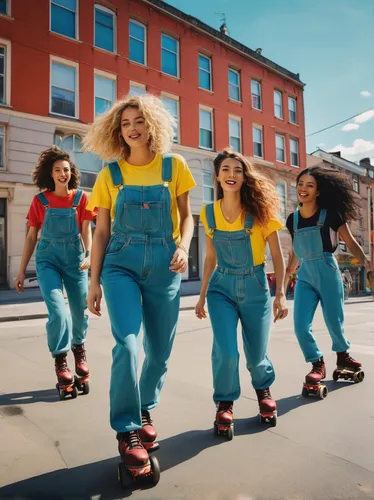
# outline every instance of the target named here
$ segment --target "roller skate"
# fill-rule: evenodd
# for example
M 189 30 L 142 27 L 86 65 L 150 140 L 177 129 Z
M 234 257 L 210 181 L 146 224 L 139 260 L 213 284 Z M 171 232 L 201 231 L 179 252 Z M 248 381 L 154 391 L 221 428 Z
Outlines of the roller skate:
M 321 380 L 326 379 L 326 370 L 324 360 L 322 356 L 320 359 L 312 364 L 312 370 L 306 375 L 304 385 L 303 383 L 302 396 L 307 398 L 309 395 L 313 395 L 317 396 L 321 399 L 326 398 L 328 394 L 328 390 L 325 385 L 321 384 Z
M 74 378 L 72 373 L 67 365 L 67 353 L 63 353 L 55 356 L 55 371 L 57 376 L 58 382 L 56 385 L 56 388 L 59 394 L 60 400 L 64 400 L 67 395 L 71 395 L 72 399 L 76 398 L 78 393 L 74 383 Z
M 155 441 L 157 437 L 157 432 L 153 426 L 153 422 L 150 415 L 149 411 L 145 410 L 141 410 L 142 420 L 142 428 L 138 432 L 140 438 L 144 447 L 149 453 L 155 451 L 159 449 L 159 443 Z
M 256 390 L 259 405 L 259 409 L 260 421 L 261 424 L 266 423 L 270 424 L 270 426 L 275 427 L 277 422 L 277 409 L 276 402 L 271 398 L 270 388 L 260 390 Z
M 340 379 L 349 380 L 353 381 L 355 383 L 363 382 L 365 374 L 362 370 L 362 364 L 351 357 L 347 351 L 337 353 L 337 367 L 333 373 L 333 380 L 336 381 Z
M 75 360 L 75 370 L 76 374 L 75 379 L 75 384 L 79 392 L 81 392 L 84 394 L 89 394 L 89 384 L 90 374 L 86 359 L 85 344 L 80 345 L 73 345 L 72 350 Z
M 139 437 L 138 431 L 132 431 L 124 433 L 117 433 L 118 449 L 122 460 L 118 465 L 118 479 L 123 488 L 127 489 L 133 486 L 139 481 L 144 481 L 150 484 L 156 485 L 159 481 L 160 477 L 160 467 L 157 458 L 153 456 L 149 457 L 147 450 L 144 447 Z
M 217 407 L 216 418 L 214 424 L 214 434 L 218 436 L 218 435 L 222 435 L 226 436 L 228 440 L 232 440 L 234 435 L 233 410 L 233 401 L 221 401 L 217 403 Z

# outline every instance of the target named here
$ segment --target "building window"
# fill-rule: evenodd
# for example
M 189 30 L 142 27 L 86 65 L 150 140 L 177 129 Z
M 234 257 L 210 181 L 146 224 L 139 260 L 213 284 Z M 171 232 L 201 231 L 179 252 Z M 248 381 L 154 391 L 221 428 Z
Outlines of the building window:
M 295 183 L 292 183 L 290 187 L 290 198 L 292 205 L 293 210 L 295 211 L 298 207 L 299 202 L 298 201 L 296 185 Z
M 359 193 L 359 176 L 356 174 L 352 174 L 352 178 L 353 190 L 357 193 Z
M 229 142 L 231 147 L 237 152 L 241 152 L 241 126 L 240 119 L 233 118 L 229 118 Z
M 193 235 L 190 246 L 188 262 L 188 279 L 199 279 L 199 216 L 193 214 L 194 224 L 194 230 Z
M 212 122 L 213 124 L 212 112 L 204 109 L 200 109 L 199 114 L 199 128 L 200 130 L 199 137 L 200 135 L 199 144 L 201 148 L 209 149 L 213 149 L 213 129 Z
M 138 84 L 130 83 L 129 95 L 133 97 L 139 96 L 145 94 L 146 92 L 146 88 L 144 85 Z
M 263 137 L 262 128 L 256 127 L 254 125 L 253 130 L 253 140 L 254 156 L 261 158 L 263 158 Z
M 199 64 L 199 87 L 207 90 L 210 91 L 212 90 L 211 69 L 211 58 L 206 56 L 202 54 L 199 54 L 198 58 Z
M 1 169 L 5 168 L 5 128 L 4 126 L 0 126 L 0 167 Z
M 205 159 L 203 169 L 203 199 L 204 203 L 209 203 L 214 201 L 214 189 L 215 185 L 214 178 L 214 168 L 212 164 L 211 160 Z
M 94 84 L 95 90 L 95 116 L 103 113 L 110 109 L 115 99 L 115 81 L 114 79 L 95 74 Z
M 233 69 L 229 68 L 228 72 L 229 90 L 229 98 L 236 101 L 240 101 L 240 76 L 239 72 Z
M 130 20 L 129 25 L 129 59 L 140 64 L 145 65 L 146 63 L 146 26 L 134 20 Z
M 282 93 L 276 90 L 274 92 L 274 111 L 275 117 L 280 118 L 278 119 L 283 119 L 283 115 L 282 98 Z
M 298 140 L 294 139 L 290 139 L 290 145 L 291 161 L 291 165 L 295 167 L 299 167 L 299 149 Z
M 71 38 L 77 38 L 76 33 L 77 29 L 76 28 L 77 20 L 76 22 L 77 10 L 76 0 L 51 0 L 51 31 Z
M 276 134 L 276 159 L 277 161 L 285 163 L 285 140 L 284 136 Z
M 175 77 L 179 77 L 179 43 L 176 39 L 169 36 L 165 34 L 161 34 L 161 44 L 162 48 L 161 55 L 161 64 L 162 72 L 170 75 Z
M 0 0 L 0 14 L 9 15 L 10 15 L 9 8 L 9 1 L 11 0 Z
M 115 13 L 107 8 L 97 5 L 95 5 L 95 46 L 102 49 L 106 50 L 110 52 L 115 52 Z
M 262 109 L 261 90 L 261 83 L 255 80 L 251 80 L 251 87 L 252 103 L 252 107 L 255 109 L 260 110 Z
M 297 124 L 297 116 L 296 99 L 291 97 L 288 98 L 289 118 L 289 122 L 295 124 Z
M 0 103 L 6 103 L 6 71 L 6 47 L 0 46 Z
M 51 112 L 57 114 L 64 116 L 77 118 L 77 100 L 76 91 L 78 86 L 77 83 L 77 72 L 76 68 L 67 65 L 59 64 L 56 62 L 52 62 L 51 77 Z
M 173 142 L 178 144 L 179 140 L 179 132 L 178 134 L 179 126 L 179 101 L 176 99 L 171 98 L 167 97 L 161 97 L 162 102 L 166 110 L 171 114 L 174 119 L 174 133 Z
M 286 206 L 286 195 L 285 184 L 283 183 L 278 183 L 280 184 L 276 184 L 276 188 L 278 196 L 280 203 L 280 209 L 279 214 L 282 221 L 286 220 L 286 211 L 287 213 Z

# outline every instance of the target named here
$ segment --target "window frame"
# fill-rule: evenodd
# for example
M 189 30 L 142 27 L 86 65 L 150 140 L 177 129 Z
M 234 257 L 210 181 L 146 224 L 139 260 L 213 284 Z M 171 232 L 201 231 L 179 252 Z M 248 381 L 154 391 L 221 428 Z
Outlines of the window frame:
M 6 13 L 1 13 L 0 11 L 0 16 L 12 17 L 11 16 L 11 0 L 6 0 Z
M 240 153 L 242 152 L 242 125 L 241 118 L 236 116 L 230 115 L 229 116 L 229 143 L 231 148 Z M 231 135 L 231 121 L 238 123 L 239 127 L 239 137 L 238 137 Z M 239 150 L 236 150 L 231 144 L 231 136 L 235 139 L 239 139 Z
M 202 172 L 202 176 L 203 198 L 203 203 L 211 203 L 215 201 L 215 184 L 214 165 L 213 167 L 212 162 L 209 158 L 205 158 L 203 162 Z M 214 190 L 213 191 L 213 199 L 209 200 L 205 198 L 205 188 Z M 208 174 L 212 176 L 212 184 L 208 185 L 204 183 L 204 173 Z M 206 167 L 206 161 L 209 161 L 211 165 L 210 164 L 210 169 Z
M 2 140 L 3 143 L 2 148 L 2 158 L 0 155 L 0 173 L 2 170 L 2 172 L 6 171 L 6 166 L 5 162 L 6 158 L 5 150 L 6 146 L 6 125 L 2 123 L 0 123 L 0 141 Z
M 276 161 L 282 163 L 286 163 L 286 143 L 285 136 L 281 134 L 276 133 L 275 136 L 275 141 L 276 157 Z M 277 149 L 280 149 L 278 148 L 277 147 L 277 137 L 278 137 L 282 138 L 283 142 L 283 146 L 284 158 L 283 160 L 278 160 L 277 155 Z
M 52 4 L 54 4 L 59 7 L 68 11 L 73 12 L 68 8 L 64 6 L 55 3 L 59 0 L 51 0 L 49 1 L 50 7 L 49 12 L 50 16 L 49 29 L 50 33 L 52 33 L 69 39 L 70 40 L 79 40 L 79 0 L 76 0 L 76 9 L 74 13 L 75 17 L 75 37 L 72 37 L 68 35 L 53 31 L 52 28 Z
M 259 110 L 257 111 L 262 111 L 262 86 L 261 81 L 260 81 L 253 78 L 251 80 L 251 105 L 252 109 Z M 258 84 L 259 88 L 259 94 L 254 94 L 252 90 L 252 83 L 254 83 Z M 255 107 L 253 104 L 253 96 L 257 96 L 259 97 L 260 107 Z
M 228 79 L 228 94 L 229 98 L 231 101 L 241 103 L 241 94 L 240 75 L 240 71 L 233 68 L 229 66 L 228 69 L 228 75 L 227 73 Z M 230 92 L 231 85 L 235 85 L 231 83 L 229 78 L 230 72 L 231 72 L 237 75 L 238 79 L 238 85 L 237 83 L 238 91 L 238 99 L 231 97 Z
M 1 38 L 0 39 L 0 46 L 4 47 L 5 51 L 4 56 L 4 99 L 2 103 L 0 100 L 0 106 L 10 106 L 11 100 L 11 41 Z
M 162 103 L 164 98 L 165 99 L 176 102 L 177 106 L 177 119 L 176 117 L 177 122 L 177 126 L 175 132 L 176 137 L 177 138 L 173 137 L 173 144 L 180 144 L 180 104 L 179 97 L 174 95 L 163 92 L 162 92 L 160 96 Z
M 357 174 L 352 174 L 352 187 L 353 191 L 359 194 L 360 189 L 359 180 L 359 175 Z M 355 189 L 355 185 L 357 184 L 357 189 Z
M 283 92 L 279 90 L 275 89 L 274 88 L 274 93 L 273 97 L 274 103 L 274 115 L 276 119 L 282 120 L 284 119 L 283 106 Z M 280 104 L 276 104 L 275 96 L 276 94 L 280 96 Z M 278 116 L 276 112 L 277 106 L 280 106 L 280 116 Z
M 168 34 L 164 32 L 161 32 L 161 64 L 161 73 L 170 77 L 180 79 L 180 43 L 179 39 Z M 171 53 L 176 55 L 177 74 L 175 75 L 168 73 L 164 72 L 162 68 L 163 54 L 164 50 Z M 174 52 L 169 49 L 163 47 L 163 37 L 166 37 L 176 41 L 177 45 L 177 52 Z
M 79 63 L 51 55 L 50 58 L 50 70 L 49 93 L 49 112 L 51 115 L 75 120 L 79 119 Z M 74 92 L 75 94 L 75 116 L 64 115 L 52 111 L 52 69 L 54 63 L 63 66 L 69 67 L 75 70 L 75 80 L 76 88 Z M 62 89 L 64 87 L 58 87 Z M 66 89 L 70 91 L 70 89 Z
M 284 217 L 282 216 L 281 209 L 281 204 L 280 202 L 280 207 L 279 216 L 282 221 L 285 221 L 287 217 L 287 183 L 281 179 L 282 180 L 277 181 L 276 184 L 276 189 L 279 200 L 281 203 L 281 200 L 278 191 L 278 186 L 282 186 L 284 191 Z
M 205 54 L 201 52 L 198 52 L 198 61 L 199 81 L 199 89 L 201 89 L 209 92 L 213 92 L 212 81 L 212 57 Z M 200 71 L 202 71 L 206 73 L 208 73 L 205 69 L 200 67 L 200 56 L 206 58 L 204 59 L 208 59 L 209 63 L 209 89 L 200 86 Z
M 117 17 L 116 12 L 100 4 L 94 3 L 94 47 L 97 49 L 102 50 L 108 53 L 112 54 L 116 54 L 117 52 Z M 97 45 L 96 44 L 96 9 L 100 10 L 108 14 L 112 15 L 113 19 L 113 51 L 104 48 Z
M 252 125 L 252 131 L 253 151 L 253 155 L 254 157 L 263 159 L 264 157 L 264 149 L 263 145 L 264 141 L 263 134 L 263 127 L 259 125 Z M 254 130 L 259 130 L 261 133 L 261 151 L 262 155 L 260 156 L 256 155 L 255 152 L 255 144 L 260 144 L 257 142 L 255 142 L 254 134 Z
M 296 138 L 290 137 L 290 162 L 291 166 L 296 168 L 300 168 L 300 161 L 299 144 L 299 140 Z M 297 158 L 298 164 L 294 164 L 293 161 L 293 155 L 297 154 Z M 293 152 L 292 149 L 292 145 L 293 143 L 296 144 L 297 153 Z
M 297 186 L 296 182 L 291 182 L 290 187 L 290 200 L 293 205 L 293 209 L 296 210 L 299 204 L 297 194 Z M 293 199 L 293 198 L 293 191 L 294 189 L 295 199 Z
M 135 19 L 131 18 L 129 20 L 129 49 L 128 53 L 129 61 L 133 63 L 138 64 L 142 66 L 147 66 L 147 25 L 140 22 Z M 132 60 L 130 57 L 130 39 L 132 38 L 139 41 L 142 41 L 130 35 L 130 24 L 132 23 L 136 24 L 144 28 L 144 42 L 143 40 L 144 48 L 143 53 L 144 59 L 144 63 Z
M 297 125 L 297 99 L 294 97 L 288 96 L 288 103 L 289 121 L 292 125 L 293 124 Z M 290 107 L 290 102 L 293 101 L 295 106 L 295 110 L 293 112 Z M 295 115 L 295 121 L 291 120 L 291 113 L 294 113 Z
M 209 151 L 213 151 L 214 149 L 214 122 L 213 109 L 205 106 L 199 106 L 199 149 L 201 149 Z M 211 117 L 211 131 L 210 129 L 211 135 L 211 142 L 212 144 L 210 148 L 205 146 L 200 145 L 200 131 L 202 128 L 200 125 L 200 112 L 203 111 L 210 113 Z M 205 130 L 209 130 L 207 129 L 202 129 Z
M 138 88 L 145 91 L 140 94 L 135 94 L 135 96 L 137 95 L 141 95 L 146 93 L 147 91 L 146 86 L 147 85 L 143 84 L 137 82 L 131 81 L 129 83 L 129 95 L 132 96 L 131 92 L 131 88 Z
M 114 82 L 114 99 L 111 104 L 116 100 L 117 94 L 117 75 L 105 72 L 101 70 L 94 69 L 94 117 L 99 116 L 96 112 L 96 97 L 98 97 L 102 99 L 107 100 L 107 99 L 97 96 L 96 95 L 96 88 L 95 77 L 97 76 L 104 79 L 110 80 Z

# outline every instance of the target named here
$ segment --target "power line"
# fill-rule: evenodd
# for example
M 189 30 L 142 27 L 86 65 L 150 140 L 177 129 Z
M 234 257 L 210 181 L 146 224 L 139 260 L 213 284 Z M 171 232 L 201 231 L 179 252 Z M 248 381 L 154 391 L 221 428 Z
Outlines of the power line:
M 329 126 L 317 131 L 310 134 L 306 135 L 306 137 L 309 137 L 317 134 L 332 128 L 348 121 L 362 114 L 373 110 L 369 109 L 371 110 L 364 111 L 354 115 L 346 119 Z

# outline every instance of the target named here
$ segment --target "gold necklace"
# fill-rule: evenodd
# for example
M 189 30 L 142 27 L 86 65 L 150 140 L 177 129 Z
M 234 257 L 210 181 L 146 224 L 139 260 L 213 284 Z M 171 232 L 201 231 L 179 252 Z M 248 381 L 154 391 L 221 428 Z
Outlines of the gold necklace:
M 229 222 L 234 221 L 239 217 L 243 210 L 242 206 L 239 212 L 234 216 L 230 216 L 232 217 L 227 216 L 224 211 L 222 201 L 221 201 L 220 205 L 221 211 L 225 219 Z

